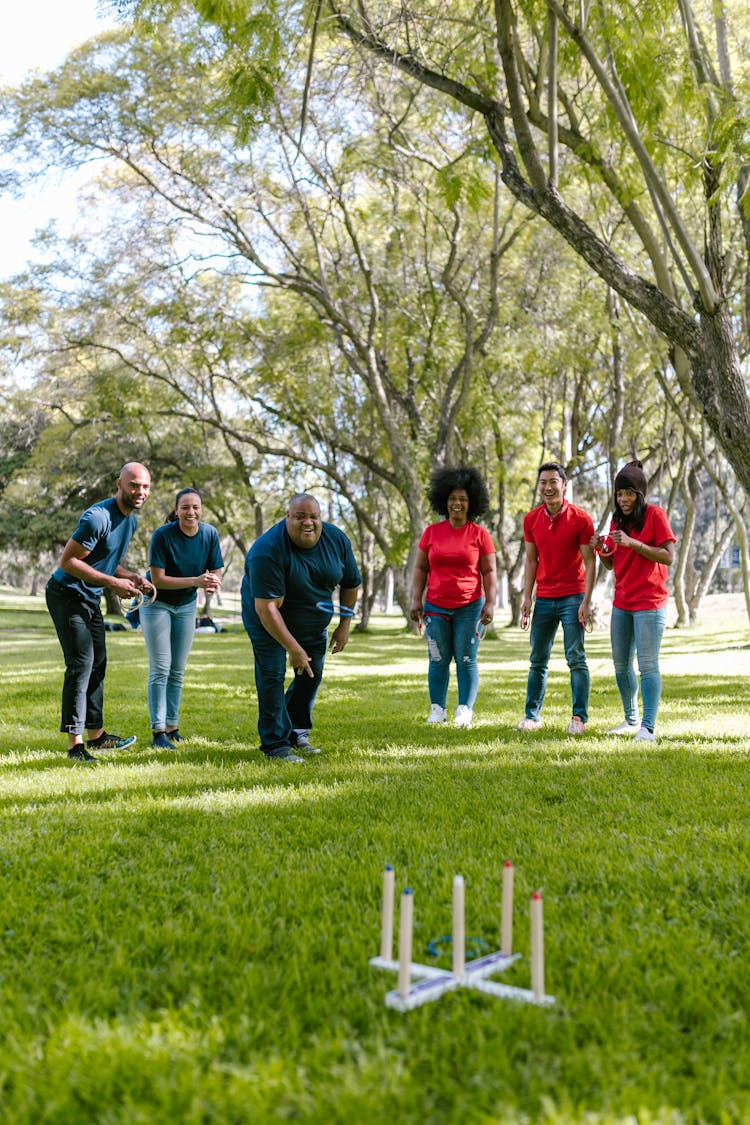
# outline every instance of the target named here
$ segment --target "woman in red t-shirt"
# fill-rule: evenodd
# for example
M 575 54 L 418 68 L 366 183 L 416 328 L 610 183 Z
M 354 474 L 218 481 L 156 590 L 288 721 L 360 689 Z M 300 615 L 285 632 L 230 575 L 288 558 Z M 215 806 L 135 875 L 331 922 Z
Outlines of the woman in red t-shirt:
M 633 735 L 640 740 L 653 741 L 662 683 L 659 667 L 659 650 L 666 622 L 667 590 L 667 568 L 673 563 L 675 538 L 665 511 L 660 507 L 646 502 L 647 481 L 639 460 L 624 465 L 615 478 L 615 504 L 610 533 L 615 552 L 601 560 L 606 569 L 614 569 L 615 586 L 611 625 L 611 644 L 617 684 L 624 708 L 624 722 L 607 733 Z M 636 652 L 641 679 L 642 719 L 638 719 L 638 684 L 633 665 Z M 592 546 L 601 547 L 603 537 L 593 537 Z
M 477 653 L 480 637 L 477 629 L 480 622 L 486 625 L 493 621 L 497 582 L 495 549 L 488 531 L 474 522 L 490 506 L 487 486 L 475 468 L 466 467 L 438 469 L 432 476 L 428 496 L 431 508 L 447 518 L 427 527 L 419 540 L 413 578 L 413 593 L 410 615 L 413 621 L 424 622 L 428 645 L 428 686 L 431 705 L 428 723 L 444 723 L 447 718 L 447 697 L 451 659 L 455 660 L 459 701 L 453 718 L 457 726 L 470 727 L 479 683 Z

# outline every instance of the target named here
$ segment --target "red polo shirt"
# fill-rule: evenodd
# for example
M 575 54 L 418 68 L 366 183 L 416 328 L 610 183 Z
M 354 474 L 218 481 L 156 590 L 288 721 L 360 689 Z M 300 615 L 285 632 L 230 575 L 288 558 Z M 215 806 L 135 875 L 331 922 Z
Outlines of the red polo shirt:
M 454 528 L 448 519 L 428 526 L 423 533 L 417 547 L 427 554 L 428 568 L 427 600 L 435 605 L 447 608 L 459 608 L 481 597 L 483 591 L 482 576 L 479 567 L 479 558 L 496 553 L 489 531 L 471 521 L 458 528 Z
M 656 609 L 666 604 L 668 599 L 667 582 L 668 569 L 666 565 L 648 560 L 634 550 L 626 547 L 618 547 L 612 557 L 615 580 L 613 607 L 632 612 Z M 643 529 L 627 532 L 631 537 L 649 546 L 660 546 L 668 542 L 676 542 L 676 538 L 670 526 L 666 512 L 659 505 L 647 504 Z
M 562 508 L 555 516 L 551 516 L 544 503 L 530 511 L 524 518 L 524 538 L 526 542 L 535 544 L 538 552 L 538 562 L 536 578 L 537 597 L 552 598 L 564 597 L 585 591 L 585 569 L 579 546 L 589 544 L 594 532 L 593 522 L 590 516 L 580 508 L 564 499 Z

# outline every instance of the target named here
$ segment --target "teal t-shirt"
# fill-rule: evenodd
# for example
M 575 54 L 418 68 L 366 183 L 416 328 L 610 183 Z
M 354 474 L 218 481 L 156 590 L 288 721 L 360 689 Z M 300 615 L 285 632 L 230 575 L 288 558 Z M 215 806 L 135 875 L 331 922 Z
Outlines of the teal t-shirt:
M 360 586 L 362 581 L 348 537 L 332 524 L 323 523 L 320 540 L 313 548 L 298 548 L 286 532 L 286 521 L 282 520 L 257 540 L 247 554 L 241 592 L 243 620 L 247 628 L 264 630 L 254 606 L 254 598 L 268 599 L 285 598 L 280 613 L 293 636 L 301 642 L 319 637 L 329 624 L 333 613 L 332 596 L 336 588 L 352 589 Z
M 124 515 L 117 504 L 116 497 L 95 503 L 83 513 L 71 538 L 89 552 L 84 561 L 94 568 L 108 575 L 114 575 L 124 556 L 137 527 L 137 519 L 134 514 Z M 103 586 L 93 586 L 58 567 L 51 575 L 55 581 L 87 600 L 98 604 L 103 591 Z
M 209 524 L 200 521 L 196 534 L 192 536 L 185 535 L 177 521 L 173 521 L 158 528 L 153 534 L 150 545 L 149 563 L 164 570 L 165 575 L 171 577 L 192 577 L 203 574 L 207 571 L 223 568 L 224 564 L 217 530 Z M 180 589 L 158 591 L 158 600 L 171 605 L 183 605 L 197 599 L 197 590 L 194 586 Z

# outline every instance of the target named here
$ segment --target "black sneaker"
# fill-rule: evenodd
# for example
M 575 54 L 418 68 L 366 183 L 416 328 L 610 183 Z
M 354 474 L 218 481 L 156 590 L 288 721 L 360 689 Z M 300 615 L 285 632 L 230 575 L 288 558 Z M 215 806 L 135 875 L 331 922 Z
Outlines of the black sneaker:
M 162 731 L 163 732 L 155 732 L 152 741 L 152 747 L 171 750 L 175 749 L 174 743 L 166 733 Z
M 100 760 L 93 755 L 81 744 L 77 744 L 68 750 L 68 756 L 70 760 L 90 762 L 96 763 Z
M 304 763 L 305 759 L 294 753 L 291 747 L 282 747 L 268 753 L 267 757 L 273 760 L 277 760 L 292 763 Z
M 178 729 L 171 731 L 165 732 L 168 739 L 173 743 L 179 743 L 186 740 L 180 733 Z
M 136 735 L 126 736 L 120 736 L 104 731 L 97 739 L 91 740 L 87 740 L 87 745 L 89 749 L 109 750 L 110 749 L 121 750 L 126 749 L 133 745 L 137 740 Z
M 316 755 L 321 754 L 321 749 L 311 744 L 307 734 L 300 734 L 296 736 L 296 741 L 293 748 L 299 750 L 305 753 Z

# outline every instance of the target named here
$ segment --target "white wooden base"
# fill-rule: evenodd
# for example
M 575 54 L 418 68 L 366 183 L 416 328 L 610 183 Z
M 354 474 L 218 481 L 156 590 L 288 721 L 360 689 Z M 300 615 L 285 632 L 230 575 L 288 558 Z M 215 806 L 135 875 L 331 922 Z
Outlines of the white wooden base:
M 403 997 L 398 989 L 390 991 L 385 996 L 385 1006 L 398 1011 L 405 1012 L 437 999 L 445 993 L 463 987 L 477 990 L 501 999 L 506 999 L 543 1006 L 552 1006 L 556 999 L 548 994 L 537 998 L 532 990 L 507 985 L 487 979 L 496 973 L 501 972 L 522 956 L 518 953 L 505 956 L 500 952 L 493 952 L 466 963 L 464 972 L 457 976 L 450 971 L 415 963 L 410 963 L 410 976 L 413 981 L 407 994 Z M 399 962 L 373 956 L 368 963 L 373 967 L 399 973 Z

